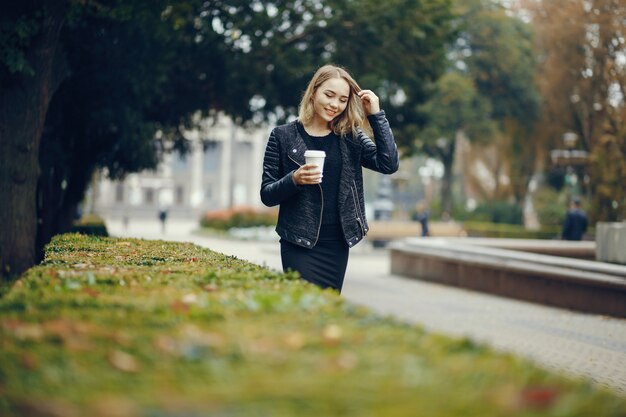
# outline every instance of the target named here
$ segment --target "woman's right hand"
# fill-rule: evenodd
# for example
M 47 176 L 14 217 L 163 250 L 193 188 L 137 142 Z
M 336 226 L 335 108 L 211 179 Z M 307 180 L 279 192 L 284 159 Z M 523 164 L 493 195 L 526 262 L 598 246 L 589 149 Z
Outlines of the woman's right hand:
M 294 172 L 293 177 L 296 184 L 301 185 L 306 185 L 317 184 L 321 183 L 322 174 L 321 173 L 318 166 L 314 164 L 304 164 L 299 169 Z

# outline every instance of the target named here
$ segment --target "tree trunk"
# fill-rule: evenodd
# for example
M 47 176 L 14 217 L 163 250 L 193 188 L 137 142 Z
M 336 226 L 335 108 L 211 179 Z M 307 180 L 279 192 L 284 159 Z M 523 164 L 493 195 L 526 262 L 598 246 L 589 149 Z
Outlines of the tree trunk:
M 67 4 L 63 1 L 48 1 L 38 7 L 34 1 L 32 9 L 42 11 L 41 26 L 39 33 L 34 37 L 26 56 L 34 71 L 34 75 L 17 74 L 10 79 L 8 84 L 3 86 L 0 98 L 0 202 L 0 222 L 2 233 L 0 233 L 0 279 L 5 280 L 20 274 L 36 263 L 35 245 L 37 229 L 36 192 L 39 173 L 39 147 L 46 114 L 51 98 L 59 84 L 60 79 L 54 70 L 60 31 L 63 24 Z
M 452 216 L 453 204 L 453 194 L 452 190 L 453 180 L 453 164 L 456 146 L 455 141 L 451 141 L 442 151 L 441 156 L 441 160 L 444 166 L 444 172 L 442 180 L 441 189 L 442 216 L 446 212 L 450 217 Z
M 448 162 L 444 161 L 444 172 L 442 180 L 441 189 L 442 214 L 447 213 L 450 217 L 452 214 L 453 201 L 452 194 L 452 166 L 451 161 Z
M 58 234 L 66 233 L 72 229 L 78 207 L 85 195 L 85 191 L 92 176 L 94 168 L 90 165 L 74 167 L 69 174 L 65 172 L 63 164 L 59 163 L 49 166 L 45 161 L 41 161 L 43 171 L 38 184 L 38 222 L 36 252 L 39 256 L 43 256 L 45 245 L 50 242 L 51 238 Z M 44 135 L 41 148 L 44 153 L 47 149 L 46 142 L 51 139 Z

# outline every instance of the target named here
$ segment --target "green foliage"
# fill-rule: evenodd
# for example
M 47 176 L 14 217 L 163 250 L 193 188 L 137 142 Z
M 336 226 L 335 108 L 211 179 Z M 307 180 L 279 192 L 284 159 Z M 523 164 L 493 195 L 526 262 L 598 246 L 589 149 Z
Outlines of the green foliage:
M 623 97 L 626 67 L 622 64 L 625 50 L 624 40 L 624 22 L 626 18 L 626 9 L 623 2 L 602 1 L 589 8 L 585 1 L 557 2 L 544 0 L 535 2 L 527 2 L 528 11 L 537 34 L 536 55 L 541 58 L 536 77 L 540 84 L 543 102 L 542 120 L 537 129 L 544 152 L 563 148 L 563 136 L 567 131 L 577 135 L 575 149 L 589 152 L 590 158 L 584 166 L 574 167 L 582 180 L 581 173 L 588 174 L 590 181 L 582 183 L 583 193 L 591 197 L 590 217 L 593 221 L 614 221 L 626 218 L 626 198 L 624 185 L 626 181 L 626 114 Z M 554 25 L 556 20 L 568 23 L 563 25 Z M 623 91 L 618 99 L 613 91 Z M 562 185 L 562 171 L 559 180 Z
M 594 144 L 591 156 L 591 176 L 594 181 L 594 193 L 592 201 L 591 217 L 597 221 L 606 221 L 613 222 L 626 220 L 626 127 L 620 126 L 613 132 L 606 132 Z
M 533 201 L 534 207 L 539 219 L 540 224 L 546 226 L 561 226 L 565 217 L 565 215 L 569 205 L 569 201 L 565 192 L 560 192 L 548 187 L 542 187 L 533 194 Z
M 444 150 L 437 143 L 437 139 L 444 138 L 450 143 L 454 141 L 456 132 L 463 129 L 470 137 L 480 141 L 485 141 L 491 136 L 493 129 L 490 117 L 491 113 L 491 106 L 488 100 L 478 94 L 473 79 L 457 71 L 447 73 L 437 81 L 436 89 L 430 100 L 420 107 L 420 111 L 428 115 L 428 124 L 419 136 L 418 146 L 431 157 L 442 158 L 441 154 Z
M 523 225 L 523 210 L 520 205 L 506 201 L 488 201 L 479 204 L 474 211 L 472 218 L 475 216 L 494 223 L 502 223 L 519 225 Z
M 307 82 L 317 67 L 329 60 L 346 65 L 364 85 L 378 92 L 400 138 L 402 124 L 416 123 L 410 111 L 425 98 L 423 88 L 441 72 L 451 15 L 449 0 L 395 1 L 386 5 L 384 14 L 370 12 L 380 9 L 378 1 L 310 0 L 294 5 L 292 1 L 258 2 L 189 0 L 181 2 L 135 0 L 131 1 L 77 2 L 67 9 L 59 50 L 63 50 L 60 76 L 63 80 L 48 109 L 39 155 L 42 170 L 40 217 L 45 223 L 59 221 L 81 201 L 95 170 L 102 168 L 110 178 L 120 178 L 129 173 L 155 168 L 162 154 L 172 149 L 185 150 L 188 145 L 181 128 L 190 126 L 197 115 L 210 116 L 222 111 L 233 117 L 238 124 L 261 119 L 270 115 L 281 120 L 294 113 Z M 23 39 L 18 49 L 27 54 L 32 31 L 19 19 L 8 23 L 1 39 Z M 28 3 L 17 17 L 40 13 L 45 6 Z M 391 105 L 391 97 L 401 90 L 409 99 L 405 105 Z M 58 224 L 46 225 L 39 232 L 62 229 Z M 250 105 L 252 97 L 265 104 L 254 108 Z
M 208 212 L 201 218 L 200 223 L 202 227 L 220 230 L 227 230 L 231 228 L 238 228 L 262 226 L 273 226 L 277 224 L 278 214 L 276 211 L 261 211 L 251 208 L 232 208 L 234 209 L 212 211 Z
M 516 224 L 509 224 L 474 221 L 464 221 L 463 228 L 470 237 L 508 238 L 533 239 L 554 239 L 560 236 L 561 228 L 557 226 L 544 226 L 537 230 L 533 230 L 527 229 L 520 225 Z
M 237 77 L 232 87 L 251 89 L 257 95 L 264 99 L 264 106 L 256 111 L 260 117 L 273 113 L 281 120 L 296 113 L 301 95 L 314 71 L 323 64 L 331 62 L 346 67 L 355 77 L 361 87 L 371 89 L 377 93 L 393 127 L 396 139 L 403 148 L 410 149 L 416 127 L 424 121 L 417 108 L 426 98 L 431 85 L 445 68 L 445 44 L 452 40 L 453 31 L 451 27 L 451 0 L 392 0 L 386 2 L 383 11 L 378 0 L 305 0 L 295 6 L 291 1 L 276 2 L 270 7 L 260 2 L 244 3 L 208 15 L 206 25 L 216 16 L 224 28 L 221 32 L 228 43 L 236 48 L 237 63 L 233 70 Z M 247 104 L 236 91 L 232 91 L 233 100 Z M 258 74 L 258 79 L 249 74 Z
M 11 1 L 0 16 L 0 86 L 15 94 L 14 103 L 5 102 L 0 111 L 3 126 L 13 126 L 2 135 L 16 137 L 24 114 L 34 114 L 33 120 L 46 121 L 23 136 L 44 134 L 40 137 L 28 137 L 11 147 L 16 153 L 25 150 L 39 156 L 40 174 L 38 184 L 29 184 L 28 196 L 37 194 L 37 213 L 27 213 L 31 223 L 24 229 L 36 232 L 37 247 L 23 254 L 23 265 L 30 264 L 53 234 L 69 230 L 71 214 L 82 199 L 95 171 L 100 169 L 114 180 L 129 173 L 155 168 L 162 154 L 173 149 L 186 150 L 189 144 L 182 131 L 194 123 L 196 116 L 214 116 L 221 111 L 241 124 L 269 119 L 281 121 L 293 114 L 308 80 L 319 66 L 331 60 L 348 67 L 365 87 L 378 92 L 400 139 L 409 144 L 413 137 L 403 133 L 403 125 L 413 126 L 420 121 L 414 107 L 424 101 L 426 88 L 442 71 L 445 54 L 444 44 L 450 39 L 451 0 L 387 1 L 383 12 L 377 0 L 238 1 L 190 0 L 173 2 L 161 0 L 45 1 Z M 22 208 L 7 207 L 8 217 Z M 392 99 L 400 94 L 406 98 L 403 103 Z M 36 67 L 38 77 L 29 77 Z
M 335 12 L 334 17 L 325 30 L 335 32 L 329 42 L 336 47 L 336 53 L 330 58 L 351 69 L 362 87 L 372 89 L 380 95 L 382 107 L 386 112 L 394 131 L 394 135 L 400 147 L 407 151 L 414 151 L 415 132 L 424 125 L 424 117 L 419 108 L 432 92 L 432 86 L 446 68 L 446 45 L 454 40 L 452 0 L 391 0 L 386 2 L 383 11 L 378 0 L 351 1 L 347 0 L 334 0 L 329 3 Z
M 44 263 L 28 271 L 0 300 L 0 411 L 3 416 L 42 415 L 53 409 L 55 415 L 109 415 L 140 416 L 152 415 L 289 416 L 352 416 L 409 417 L 418 412 L 433 417 L 513 415 L 517 416 L 622 417 L 626 400 L 586 383 L 569 380 L 542 370 L 526 361 L 493 351 L 470 340 L 443 337 L 351 305 L 330 290 L 325 291 L 298 279 L 296 274 L 275 273 L 256 265 L 185 243 L 63 235 L 55 238 L 48 246 Z
M 104 219 L 97 215 L 92 214 L 88 215 L 85 215 L 76 221 L 75 221 L 71 230 L 72 233 L 78 233 L 87 235 L 100 236 L 105 237 L 109 236 L 107 228 Z
M 460 7 L 464 9 L 460 39 L 464 40 L 459 49 L 460 56 L 467 55 L 465 61 L 468 67 L 468 72 L 475 81 L 479 92 L 491 101 L 492 115 L 493 119 L 502 121 L 508 118 L 517 120 L 528 126 L 538 117 L 540 97 L 533 79 L 536 64 L 533 46 L 532 26 L 511 15 L 499 3 L 488 0 L 473 0 L 465 2 Z
M 28 75 L 33 75 L 34 71 L 31 65 L 26 58 L 26 52 L 31 43 L 32 38 L 37 34 L 40 28 L 39 18 L 41 17 L 41 13 L 36 12 L 29 15 L 14 16 L 12 13 L 5 14 L 3 10 L 3 15 L 0 19 L 0 86 L 11 75 L 22 72 Z
M 443 162 L 445 172 L 441 190 L 443 207 L 450 212 L 454 206 L 452 199 L 452 165 L 454 158 L 457 135 L 463 135 L 474 143 L 488 144 L 497 140 L 504 142 L 498 146 L 505 152 L 497 156 L 508 161 L 515 199 L 521 201 L 534 167 L 535 158 L 531 127 L 539 112 L 539 95 L 533 79 L 535 64 L 531 26 L 512 16 L 499 3 L 488 0 L 472 0 L 455 3 L 457 16 L 455 23 L 458 28 L 458 37 L 449 50 L 448 73 L 434 85 L 435 92 L 427 103 L 419 108 L 425 122 L 424 127 L 416 134 L 415 148 Z

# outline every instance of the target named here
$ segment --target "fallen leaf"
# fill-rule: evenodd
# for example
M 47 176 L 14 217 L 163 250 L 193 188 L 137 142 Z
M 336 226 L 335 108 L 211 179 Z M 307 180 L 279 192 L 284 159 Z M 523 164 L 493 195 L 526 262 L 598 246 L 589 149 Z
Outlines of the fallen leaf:
M 91 408 L 92 413 L 88 413 L 92 416 L 99 417 L 133 417 L 139 415 L 138 405 L 129 398 L 110 396 L 106 396 L 97 399 L 92 403 Z
M 189 305 L 179 300 L 177 300 L 170 304 L 170 308 L 173 312 L 178 313 L 184 314 L 188 313 L 189 309 Z
M 38 366 L 38 361 L 36 356 L 30 352 L 24 352 L 20 360 L 20 363 L 25 369 L 32 370 L 36 369 Z
M 71 321 L 64 319 L 59 319 L 57 320 L 53 320 L 43 323 L 43 327 L 47 334 L 51 334 L 64 338 L 73 334 L 76 332 Z
M 188 304 L 195 304 L 198 302 L 198 298 L 196 294 L 192 293 L 191 293 L 184 295 L 181 300 L 183 303 Z
M 192 324 L 186 324 L 180 329 L 179 333 L 181 338 L 188 342 L 203 346 L 214 347 L 219 347 L 224 345 L 225 339 L 223 335 L 215 332 L 210 332 L 204 331 L 197 326 Z
M 90 351 L 94 349 L 94 344 L 85 339 L 86 338 L 76 336 L 72 336 L 64 339 L 64 345 L 68 350 L 75 351 L 80 351 L 85 352 Z
M 25 324 L 21 324 L 14 329 L 14 336 L 19 340 L 41 341 L 44 336 L 44 332 L 42 328 L 39 324 L 23 323 Z
M 305 335 L 299 332 L 293 332 L 295 333 L 291 333 L 286 337 L 285 342 L 288 347 L 293 350 L 299 350 L 303 348 L 301 347 L 304 347 L 306 343 L 306 339 Z
M 260 339 L 252 341 L 244 347 L 247 351 L 254 354 L 258 354 L 265 355 L 273 353 L 277 351 L 277 347 L 274 340 L 270 338 L 266 338 L 264 339 Z
M 326 327 L 323 331 L 323 339 L 326 344 L 332 346 L 336 345 L 339 343 L 343 333 L 341 328 L 337 325 L 332 324 Z
M 87 293 L 90 296 L 94 298 L 96 298 L 100 293 L 100 292 L 91 288 L 83 288 L 83 292 Z
M 178 344 L 176 340 L 172 337 L 164 335 L 157 335 L 153 340 L 153 344 L 156 348 L 165 353 L 172 354 L 177 354 L 178 348 Z
M 358 359 L 357 355 L 351 352 L 347 351 L 341 354 L 337 359 L 337 366 L 342 369 L 353 369 L 358 363 Z
M 123 346 L 128 346 L 132 343 L 132 339 L 131 335 L 126 332 L 120 330 L 118 331 L 117 331 L 113 334 L 111 339 L 116 343 Z
M 521 394 L 521 400 L 524 405 L 539 409 L 544 409 L 551 406 L 560 395 L 560 391 L 554 388 L 548 387 L 532 387 L 524 390 Z
M 31 399 L 17 403 L 15 408 L 16 412 L 16 415 L 34 417 L 78 417 L 82 415 L 75 406 L 61 400 L 41 399 Z
M 138 363 L 133 356 L 127 353 L 120 350 L 114 350 L 109 353 L 108 358 L 110 364 L 117 369 L 124 372 L 133 373 L 137 372 L 139 369 Z

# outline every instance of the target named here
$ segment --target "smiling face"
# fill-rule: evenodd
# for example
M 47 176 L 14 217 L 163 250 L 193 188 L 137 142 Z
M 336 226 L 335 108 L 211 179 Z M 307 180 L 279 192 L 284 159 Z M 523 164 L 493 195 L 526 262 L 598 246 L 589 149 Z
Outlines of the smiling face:
M 327 124 L 340 115 L 347 107 L 350 96 L 350 87 L 347 81 L 342 78 L 330 78 L 322 83 L 317 89 L 313 97 L 314 117 L 318 123 L 323 123 Z
M 327 64 L 319 68 L 313 76 L 302 96 L 298 111 L 298 118 L 304 126 L 313 128 L 319 134 L 328 129 L 342 137 L 349 134 L 356 135 L 358 129 L 364 127 L 366 122 L 361 100 L 357 94 L 362 89 L 345 69 L 331 64 Z

